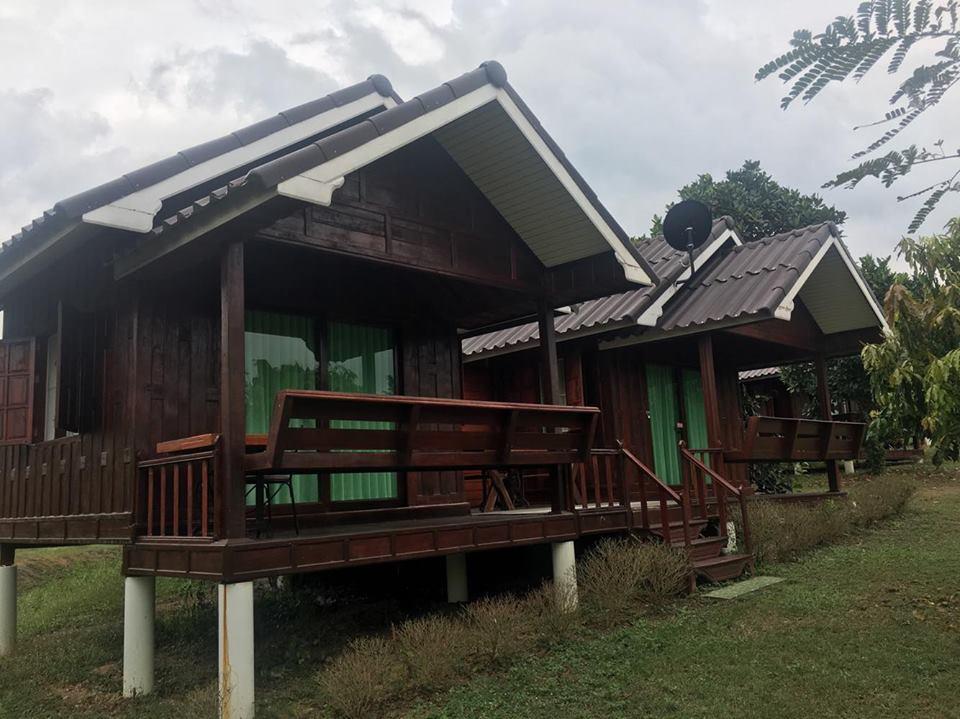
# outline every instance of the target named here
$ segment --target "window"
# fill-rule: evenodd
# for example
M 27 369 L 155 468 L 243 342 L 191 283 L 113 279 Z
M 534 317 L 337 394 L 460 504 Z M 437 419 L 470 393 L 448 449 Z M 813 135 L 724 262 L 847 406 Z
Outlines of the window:
M 276 393 L 283 389 L 323 389 L 353 393 L 396 394 L 396 353 L 394 332 L 388 328 L 370 325 L 334 321 L 323 323 L 311 316 L 261 311 L 246 312 L 246 346 L 245 379 L 246 429 L 249 434 L 262 434 L 268 432 Z M 397 474 L 389 472 L 330 475 L 331 501 L 365 501 L 397 498 Z M 293 478 L 293 497 L 299 502 L 315 502 L 320 499 L 319 484 L 315 476 L 298 475 Z M 335 422 L 338 428 L 380 427 L 375 422 Z
M 327 372 L 329 389 L 333 391 L 389 395 L 396 394 L 396 363 L 394 334 L 389 328 L 341 322 L 330 322 L 327 328 Z M 390 499 L 397 497 L 397 478 L 394 472 L 368 472 L 364 473 L 337 474 L 331 475 L 331 497 L 332 501 Z M 334 427 L 348 429 L 392 429 L 392 423 L 353 421 L 334 422 Z

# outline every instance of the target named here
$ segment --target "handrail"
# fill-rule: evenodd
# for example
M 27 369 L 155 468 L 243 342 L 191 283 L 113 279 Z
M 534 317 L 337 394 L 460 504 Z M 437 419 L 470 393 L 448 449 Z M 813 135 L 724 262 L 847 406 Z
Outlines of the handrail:
M 663 489 L 674 502 L 682 503 L 682 497 L 671 487 L 665 483 L 646 465 L 633 454 L 630 450 L 625 447 L 621 446 L 621 450 L 625 456 L 647 476 Z
M 716 498 L 718 517 L 722 528 L 727 522 L 727 499 L 724 492 L 729 492 L 738 499 L 741 514 L 744 546 L 747 554 L 753 557 L 753 547 L 747 508 L 746 496 L 740 488 L 735 486 L 717 472 L 698 459 L 692 452 L 701 450 L 690 450 L 682 440 L 678 445 L 681 454 L 681 458 L 685 460 L 696 470 L 700 470 L 699 497 L 702 515 L 706 516 L 707 495 L 703 480 L 704 475 L 710 476 L 714 482 L 714 494 Z M 683 472 L 686 482 L 688 473 Z
M 698 449 L 692 450 L 685 447 L 681 441 L 680 446 L 680 451 L 685 457 L 702 471 L 706 473 L 719 483 L 723 485 L 726 489 L 736 496 L 742 495 L 742 490 L 731 483 L 725 478 L 696 458 L 693 452 L 707 451 Z
M 661 479 L 618 440 L 619 449 L 622 456 L 634 464 L 647 478 L 652 480 L 658 489 L 660 509 L 660 525 L 662 538 L 668 544 L 672 544 L 672 531 L 670 527 L 670 519 L 667 504 L 668 498 L 673 500 L 681 509 L 681 517 L 684 546 L 691 557 L 692 541 L 690 529 L 690 515 L 688 503 L 684 501 L 683 497 Z M 647 511 L 646 500 L 643 480 L 641 478 L 641 510 L 644 529 L 650 530 L 649 518 Z

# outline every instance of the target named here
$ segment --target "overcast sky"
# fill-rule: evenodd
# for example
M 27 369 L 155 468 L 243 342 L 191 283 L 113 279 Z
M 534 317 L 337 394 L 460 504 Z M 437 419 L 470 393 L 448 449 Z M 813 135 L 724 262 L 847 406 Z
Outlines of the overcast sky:
M 655 2 L 617 2 L 613 0 L 412 0 L 362 1 L 165 0 L 161 2 L 2 0 L 0 16 L 0 237 L 8 236 L 56 201 L 147 163 L 379 72 L 388 76 L 401 96 L 410 97 L 493 58 L 505 65 L 511 82 L 629 234 L 643 234 L 678 188 L 704 171 L 716 176 L 754 158 L 779 181 L 809 193 L 850 164 L 849 156 L 873 139 L 873 131 L 852 132 L 852 127 L 880 116 L 894 83 L 880 72 L 859 85 L 834 86 L 810 105 L 780 111 L 778 102 L 785 89 L 774 79 L 755 84 L 754 70 L 783 50 L 796 27 L 819 31 L 836 13 L 853 13 L 858 0 L 674 0 Z M 895 202 L 895 195 L 920 187 L 925 177 L 919 174 L 889 191 L 872 181 L 855 190 L 826 190 L 825 200 L 847 211 L 846 238 L 855 253 L 890 254 L 917 206 Z M 918 122 L 902 144 L 927 142 L 960 125 L 960 96 L 951 98 Z M 953 197 L 923 227 L 932 233 L 958 211 Z

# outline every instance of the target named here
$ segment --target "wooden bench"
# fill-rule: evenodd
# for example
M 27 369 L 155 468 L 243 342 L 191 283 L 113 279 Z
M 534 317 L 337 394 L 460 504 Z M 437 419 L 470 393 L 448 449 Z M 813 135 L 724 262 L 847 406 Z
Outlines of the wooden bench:
M 285 390 L 277 393 L 270 427 L 263 451 L 249 453 L 246 458 L 247 473 L 314 472 L 368 472 L 373 471 L 498 469 L 529 466 L 554 466 L 584 462 L 589 459 L 600 414 L 598 408 L 475 401 L 401 396 L 388 396 L 311 391 Z
M 724 459 L 728 462 L 763 462 L 818 461 L 856 459 L 860 455 L 866 427 L 863 423 L 760 416 L 753 416 L 748 419 L 741 448 L 724 452 Z

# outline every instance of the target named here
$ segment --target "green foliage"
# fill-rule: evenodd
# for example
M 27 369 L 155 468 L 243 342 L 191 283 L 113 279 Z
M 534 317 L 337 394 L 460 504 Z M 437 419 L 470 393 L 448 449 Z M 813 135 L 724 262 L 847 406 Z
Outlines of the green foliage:
M 960 441 L 960 360 L 960 217 L 948 223 L 946 233 L 917 239 L 903 238 L 897 249 L 911 268 L 917 283 L 916 292 L 898 284 L 886 296 L 885 311 L 892 331 L 882 344 L 867 345 L 862 352 L 864 366 L 869 374 L 877 407 L 873 431 L 882 439 L 904 441 L 914 436 L 922 428 L 933 441 L 935 463 L 946 456 L 953 456 Z
M 681 199 L 696 199 L 709 206 L 714 217 L 729 215 L 734 221 L 744 240 L 754 240 L 828 220 L 841 225 L 846 218 L 846 213 L 824 203 L 820 196 L 801 194 L 798 190 L 782 186 L 760 167 L 759 161 L 746 160 L 741 168 L 728 171 L 723 180 L 715 180 L 709 173 L 701 174 L 697 179 L 681 188 L 678 193 Z M 662 233 L 662 218 L 655 215 L 651 229 L 652 237 Z
M 791 49 L 761 67 L 754 76 L 758 81 L 774 75 L 789 88 L 780 105 L 786 110 L 797 98 L 809 103 L 830 84 L 861 79 L 887 55 L 887 73 L 894 74 L 903 71 L 906 76 L 888 101 L 891 107 L 881 119 L 864 127 L 889 126 L 882 134 L 852 157 L 858 159 L 876 151 L 898 136 L 928 110 L 938 105 L 944 96 L 960 79 L 960 5 L 957 0 L 875 0 L 860 3 L 855 16 L 839 16 L 816 36 L 808 30 L 796 30 L 790 42 Z M 823 187 L 854 187 L 866 177 L 876 177 L 887 187 L 910 173 L 915 166 L 935 162 L 955 163 L 960 157 L 960 150 L 945 149 L 942 138 L 926 149 L 915 145 L 861 162 L 857 167 L 839 174 Z M 898 199 L 926 197 L 909 226 L 910 233 L 919 228 L 947 192 L 960 192 L 960 169 L 935 183 Z M 903 67 L 911 48 L 932 45 L 938 48 L 931 62 L 916 65 L 910 73 Z

